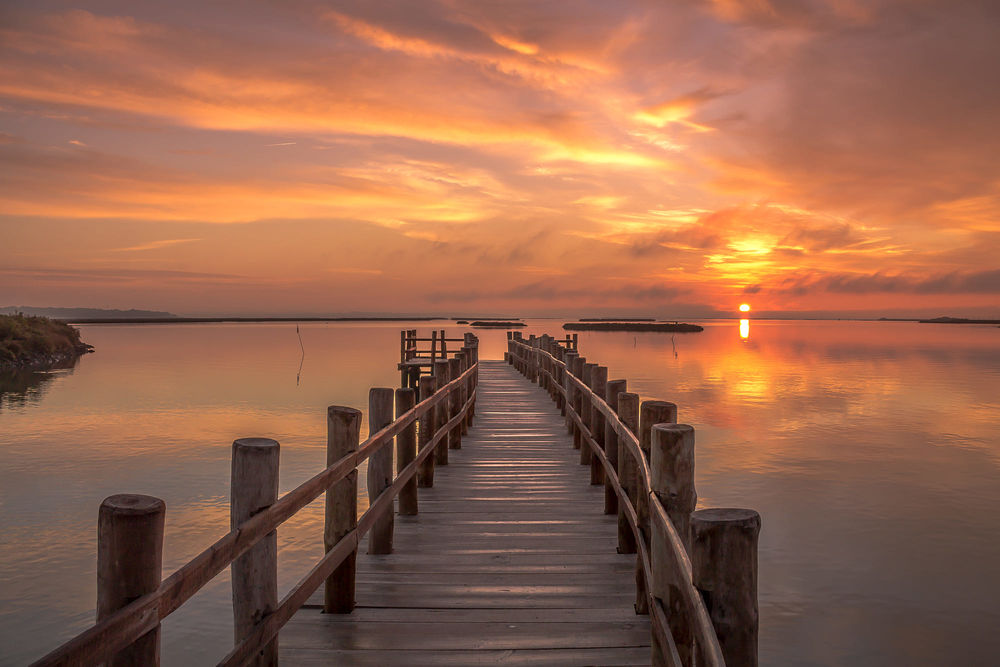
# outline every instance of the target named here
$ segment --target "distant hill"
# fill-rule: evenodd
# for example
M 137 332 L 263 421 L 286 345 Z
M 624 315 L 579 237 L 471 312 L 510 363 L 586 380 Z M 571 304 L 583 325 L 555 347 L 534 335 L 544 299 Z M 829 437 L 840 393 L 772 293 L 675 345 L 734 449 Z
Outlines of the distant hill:
M 28 306 L 9 306 L 0 308 L 0 314 L 12 315 L 20 313 L 29 316 L 39 316 L 62 320 L 69 320 L 130 319 L 137 318 L 148 319 L 170 319 L 178 317 L 169 312 L 132 309 L 126 310 L 91 308 L 34 307 Z

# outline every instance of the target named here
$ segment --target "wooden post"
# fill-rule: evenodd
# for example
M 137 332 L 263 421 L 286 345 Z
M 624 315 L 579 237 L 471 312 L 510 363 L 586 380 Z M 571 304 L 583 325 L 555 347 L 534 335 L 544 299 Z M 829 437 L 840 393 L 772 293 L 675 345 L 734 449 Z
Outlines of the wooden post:
M 433 366 L 437 359 L 437 331 L 432 329 L 431 351 L 431 355 L 430 359 L 431 363 L 431 371 L 433 374 Z
M 450 365 L 447 359 L 438 359 L 434 365 L 434 374 L 437 379 L 437 390 L 439 391 L 450 382 Z M 442 438 L 434 452 L 435 465 L 448 465 L 449 459 L 449 447 L 450 433 Z M 449 420 L 449 414 L 450 396 L 439 403 L 436 410 L 437 420 L 435 427 L 435 431 L 445 426 Z
M 416 458 L 416 422 L 414 421 L 396 436 L 396 469 L 397 475 Z M 398 497 L 398 511 L 400 515 L 412 516 L 418 514 L 418 496 L 416 475 L 400 489 Z M 395 415 L 397 419 L 415 406 L 416 391 L 411 388 L 396 389 L 395 396 Z
M 592 390 L 601 400 L 605 399 L 607 388 L 608 367 L 603 366 L 597 366 L 592 370 L 590 386 Z M 594 406 L 591 412 L 591 429 L 595 441 L 602 450 L 606 450 L 605 437 L 605 419 L 603 414 Z M 604 469 L 599 457 L 592 455 L 591 466 L 591 475 L 590 484 L 595 485 L 601 485 L 604 481 Z
M 637 487 L 638 481 L 637 476 L 638 472 L 637 465 L 625 443 L 619 438 L 619 460 L 620 482 L 626 491 L 632 506 L 636 506 Z M 623 391 L 618 398 L 618 414 L 621 420 L 629 429 L 634 434 L 638 432 L 640 403 L 638 394 Z M 620 507 L 618 514 L 618 552 L 624 554 L 632 554 L 637 552 L 637 542 L 625 515 L 624 509 Z
M 237 645 L 250 634 L 258 622 L 277 608 L 277 531 L 272 531 L 231 564 L 231 571 L 235 640 Z M 245 438 L 234 441 L 232 448 L 231 475 L 231 530 L 235 530 L 244 522 L 277 501 L 280 443 L 268 438 Z M 260 666 L 278 665 L 278 643 L 276 637 L 257 654 L 249 664 Z
M 593 421 L 592 416 L 594 411 L 591 396 L 586 391 L 581 391 L 581 418 L 584 425 L 593 438 Z M 581 380 L 586 388 L 591 386 L 593 372 L 598 364 L 594 363 L 585 363 L 582 368 Z M 579 461 L 581 465 L 590 465 L 592 458 L 592 452 L 589 446 L 581 439 L 581 449 Z
M 564 388 L 565 384 L 563 373 L 564 367 L 558 363 L 552 363 L 552 369 L 554 380 L 553 395 L 554 395 L 556 406 L 559 410 L 561 415 L 565 417 L 565 397 L 559 388 Z M 555 352 L 555 357 L 558 362 L 563 362 L 565 350 L 557 345 Z
M 683 542 L 686 550 L 690 553 L 690 514 L 695 511 L 697 501 L 694 473 L 695 467 L 695 434 L 692 426 L 684 424 L 661 424 L 653 425 L 651 459 L 650 464 L 653 490 L 657 495 Z
M 676 423 L 677 415 L 677 406 L 670 402 L 654 400 L 642 401 L 640 408 L 638 440 L 648 465 L 651 461 L 651 433 L 653 425 L 662 423 L 669 424 Z M 636 509 L 643 535 L 648 544 L 650 534 L 649 529 L 649 517 L 648 498 L 640 492 Z
M 611 465 L 620 477 L 618 435 L 608 420 L 605 425 L 604 445 L 606 454 Z M 617 414 L 618 404 L 618 396 L 626 390 L 627 384 L 626 380 L 612 380 L 607 383 L 606 394 L 606 402 Z M 618 498 L 609 480 L 605 480 L 605 514 L 618 514 Z
M 700 592 L 713 623 L 726 664 L 753 667 L 758 665 L 758 603 L 757 599 L 758 539 L 761 523 L 760 515 L 752 509 L 721 508 L 695 511 L 691 517 L 691 555 L 694 585 Z
M 649 400 L 642 402 L 640 408 L 638 441 L 648 465 L 651 459 L 651 435 L 653 425 L 664 423 L 676 423 L 677 409 L 675 404 L 663 401 Z M 641 536 L 648 548 L 650 545 L 651 534 L 648 496 L 640 490 L 641 485 L 637 485 L 637 497 L 636 510 Z M 637 560 L 636 574 L 637 596 L 635 606 L 638 614 L 648 614 L 647 583 L 641 566 Z
M 165 512 L 165 503 L 158 498 L 135 494 L 111 495 L 102 502 L 99 509 L 97 547 L 97 618 L 98 622 L 140 597 L 156 590 L 160 583 Z M 154 628 L 117 654 L 106 665 L 116 667 L 128 667 L 146 665 L 157 667 L 160 663 L 160 625 Z
M 685 550 L 690 554 L 690 517 L 696 506 L 697 500 L 694 481 L 694 428 L 683 424 L 657 424 L 652 427 L 652 446 L 650 464 L 652 487 L 684 545 Z M 652 594 L 664 608 L 676 647 L 684 665 L 692 664 L 694 635 L 689 620 L 689 615 L 682 598 L 673 556 L 665 531 L 657 521 L 651 521 L 651 565 L 653 579 L 650 586 Z
M 465 371 L 473 365 L 473 348 L 466 344 L 462 349 L 466 364 Z M 463 391 L 463 404 L 469 400 L 474 386 L 474 381 L 471 376 L 470 379 L 465 383 Z M 467 433 L 472 424 L 472 411 L 470 405 L 470 410 L 467 412 L 466 416 L 462 421 L 463 435 Z
M 407 342 L 405 330 L 400 330 L 400 371 L 401 377 L 400 382 L 400 386 L 403 387 L 407 386 L 408 377 L 407 376 L 408 371 L 404 364 L 406 360 L 406 348 Z
M 418 443 L 420 452 L 428 446 L 436 430 L 436 418 L 435 414 L 438 408 L 434 407 L 427 411 L 419 420 Z M 422 462 L 418 470 L 418 486 L 424 488 L 433 487 L 434 475 L 434 455 L 429 455 Z M 419 401 L 421 402 L 429 398 L 435 393 L 437 386 L 437 378 L 433 376 L 420 377 L 419 384 Z
M 572 390 L 574 411 L 582 420 L 582 395 L 579 387 L 574 381 Z M 575 378 L 579 379 L 582 375 L 582 370 L 587 358 L 578 356 L 574 361 L 573 374 Z M 581 446 L 581 440 L 582 434 L 575 422 L 572 423 L 573 433 L 573 447 L 579 449 Z
M 371 453 L 368 459 L 367 488 L 370 506 L 375 503 L 381 493 L 393 483 L 392 463 L 393 443 L 390 438 L 380 447 Z M 369 395 L 369 434 L 372 435 L 392 423 L 394 394 L 392 388 L 371 388 Z M 375 521 L 369 534 L 368 554 L 392 554 L 394 519 L 391 507 L 384 515 Z
M 572 343 L 573 349 L 578 349 L 578 339 L 579 335 L 578 333 L 574 333 L 573 335 L 572 333 Z
M 573 404 L 572 400 L 571 381 L 567 378 L 572 373 L 572 369 L 578 356 L 577 352 L 571 350 L 566 353 L 564 359 L 565 367 L 563 375 L 563 387 L 566 392 L 566 397 L 561 411 L 563 416 L 566 417 L 567 429 L 572 434 L 571 422 L 569 416 L 569 409 Z
M 449 411 L 449 419 L 456 417 L 459 413 L 463 404 L 461 388 L 452 392 L 449 402 L 451 407 Z M 452 449 L 461 449 L 462 424 L 460 419 L 459 422 L 453 427 L 448 439 L 449 441 L 448 446 Z M 458 357 L 449 360 L 449 378 L 456 379 L 460 377 L 462 373 L 462 359 Z
M 470 339 L 471 343 L 472 359 L 472 364 L 478 364 L 479 358 L 479 340 L 477 336 L 471 335 Z M 474 396 L 470 408 L 470 413 L 469 426 L 472 427 L 477 401 Z M 478 370 L 473 371 L 473 388 L 478 388 Z
M 341 539 L 357 527 L 357 471 L 353 470 L 343 479 L 333 484 L 326 493 L 324 541 L 325 552 L 332 550 Z M 327 465 L 330 465 L 358 449 L 362 413 L 354 408 L 331 405 L 328 409 L 328 432 Z M 355 607 L 356 548 L 334 571 L 325 581 L 324 613 L 350 613 Z
M 535 348 L 537 348 L 538 342 L 534 334 L 530 334 L 528 339 L 527 374 L 527 379 L 533 383 L 537 383 L 538 377 L 537 373 Z
M 566 422 L 568 434 L 574 437 L 574 447 L 578 446 L 575 440 L 575 431 L 576 427 L 571 415 L 571 412 L 576 410 L 576 389 L 573 379 L 576 375 L 576 370 L 579 357 L 575 354 L 567 359 L 567 376 L 565 382 L 565 387 L 567 391 L 567 411 Z
M 468 347 L 461 347 L 459 374 L 463 374 L 470 368 Z M 470 392 L 470 384 L 468 379 L 462 383 L 462 388 L 459 397 L 459 409 L 461 410 L 468 400 Z M 465 436 L 468 432 L 468 421 L 467 416 L 460 420 L 460 437 Z

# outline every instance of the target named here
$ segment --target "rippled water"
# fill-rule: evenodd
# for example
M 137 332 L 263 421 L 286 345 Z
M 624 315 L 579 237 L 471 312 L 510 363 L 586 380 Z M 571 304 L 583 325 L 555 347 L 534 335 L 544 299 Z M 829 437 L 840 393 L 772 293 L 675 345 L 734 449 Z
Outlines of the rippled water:
M 611 368 L 611 378 L 629 378 L 629 391 L 678 403 L 681 420 L 697 428 L 697 487 L 702 506 L 752 506 L 763 515 L 760 549 L 761 664 L 828 665 L 993 664 L 1000 653 L 1000 573 L 1000 328 L 885 322 L 750 322 L 744 339 L 737 322 L 709 322 L 699 334 L 580 333 L 581 353 Z M 267 436 L 281 441 L 281 493 L 312 476 L 325 462 L 325 405 L 340 404 L 366 408 L 368 387 L 396 385 L 399 328 L 426 324 L 300 324 L 306 355 L 299 379 L 300 350 L 294 324 L 100 325 L 82 327 L 84 340 L 98 348 L 71 370 L 0 378 L 0 488 L 0 663 L 21 665 L 91 624 L 95 599 L 96 508 L 105 496 L 121 492 L 144 492 L 167 500 L 164 572 L 170 573 L 228 530 L 229 445 L 236 437 Z M 229 582 L 225 573 L 164 623 L 165 664 L 213 663 L 225 654 L 231 641 Z M 285 591 L 322 553 L 321 501 L 279 530 L 280 585 Z M 503 331 L 482 331 L 481 358 L 499 358 L 504 348 Z M 559 322 L 533 321 L 525 333 L 556 332 Z

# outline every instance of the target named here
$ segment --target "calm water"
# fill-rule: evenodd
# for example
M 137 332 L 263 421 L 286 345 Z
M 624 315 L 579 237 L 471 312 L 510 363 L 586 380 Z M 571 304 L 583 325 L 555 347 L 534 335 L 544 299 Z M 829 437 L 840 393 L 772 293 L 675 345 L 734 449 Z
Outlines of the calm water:
M 709 322 L 700 334 L 580 333 L 581 353 L 606 365 L 644 398 L 672 399 L 697 432 L 697 485 L 702 506 L 752 506 L 764 516 L 760 547 L 761 659 L 768 665 L 988 665 L 1000 655 L 1000 440 L 1000 330 L 994 327 L 844 322 L 752 322 L 744 340 L 736 322 Z M 164 571 L 170 573 L 228 530 L 229 445 L 238 436 L 267 436 L 281 441 L 282 494 L 320 470 L 325 458 L 325 405 L 366 406 L 369 386 L 395 386 L 400 324 L 301 324 L 306 356 L 297 380 L 301 354 L 294 324 L 103 325 L 82 327 L 84 340 L 98 348 L 71 370 L 2 379 L 10 392 L 0 402 L 0 664 L 20 664 L 38 656 L 92 623 L 95 600 L 95 530 L 98 504 L 111 493 L 138 492 L 159 496 L 168 503 Z M 232 635 L 228 576 L 223 574 L 164 623 L 165 664 L 212 664 L 227 652 Z M 282 593 L 322 554 L 321 500 L 278 531 Z M 481 358 L 500 358 L 504 332 L 482 332 Z M 559 322 L 536 321 L 525 332 L 556 332 Z

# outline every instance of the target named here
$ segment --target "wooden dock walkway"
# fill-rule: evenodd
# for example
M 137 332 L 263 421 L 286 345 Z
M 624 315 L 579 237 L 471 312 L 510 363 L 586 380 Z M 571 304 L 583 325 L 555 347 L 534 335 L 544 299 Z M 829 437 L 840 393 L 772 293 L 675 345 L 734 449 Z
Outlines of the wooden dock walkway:
M 757 667 L 757 560 L 758 512 L 741 508 L 696 509 L 693 426 L 677 423 L 677 404 L 627 392 L 627 379 L 609 379 L 609 369 L 580 355 L 575 337 L 508 335 L 504 362 L 480 360 L 478 336 L 448 339 L 441 330 L 427 338 L 407 329 L 400 334 L 400 388 L 372 387 L 369 394 L 367 439 L 359 439 L 363 413 L 352 406 L 327 407 L 327 466 L 299 486 L 278 497 L 279 442 L 268 438 L 239 438 L 232 443 L 231 530 L 163 580 L 161 573 L 166 505 L 161 499 L 140 494 L 117 494 L 104 499 L 98 511 L 97 622 L 34 663 L 34 667 L 82 665 L 159 665 L 161 622 L 228 567 L 233 591 L 234 644 L 219 667 L 272 667 L 278 664 L 403 665 L 653 665 L 677 667 Z M 324 556 L 279 599 L 277 529 L 320 496 L 325 494 Z M 358 469 L 367 466 L 368 510 L 358 515 Z M 420 342 L 431 342 L 429 363 L 420 362 Z
M 420 489 L 419 516 L 396 516 L 394 554 L 358 556 L 357 606 L 352 614 L 322 614 L 322 590 L 282 630 L 279 650 L 284 664 L 399 665 L 637 665 L 650 663 L 650 617 L 634 614 L 634 555 L 617 555 L 617 517 L 603 514 L 604 487 L 590 485 L 589 467 L 581 466 L 564 421 L 545 392 L 501 361 L 481 361 L 475 425 L 462 440 L 462 449 L 451 451 L 449 464 L 436 470 L 434 488 Z

